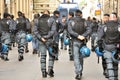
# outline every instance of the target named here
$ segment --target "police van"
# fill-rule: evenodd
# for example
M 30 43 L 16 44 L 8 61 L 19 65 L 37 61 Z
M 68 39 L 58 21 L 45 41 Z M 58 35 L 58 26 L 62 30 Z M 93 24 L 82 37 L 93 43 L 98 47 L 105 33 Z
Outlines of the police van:
M 60 3 L 58 7 L 58 11 L 60 11 L 60 17 L 64 16 L 63 15 L 67 17 L 69 12 L 75 12 L 78 8 L 79 10 L 79 7 L 77 3 Z

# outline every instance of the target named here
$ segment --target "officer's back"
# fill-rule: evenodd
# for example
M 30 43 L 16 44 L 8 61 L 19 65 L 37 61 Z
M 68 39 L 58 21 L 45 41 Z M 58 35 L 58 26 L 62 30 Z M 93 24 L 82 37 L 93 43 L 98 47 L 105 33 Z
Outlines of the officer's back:
M 19 19 L 18 17 L 16 20 L 16 24 L 17 22 L 16 28 L 17 30 L 21 30 L 26 31 L 26 19 L 24 18 L 23 17 L 21 12 L 18 12 Z
M 50 28 L 49 29 L 48 23 L 48 19 L 51 17 L 47 14 L 43 14 L 38 20 L 38 29 L 39 31 L 42 36 L 47 35 Z

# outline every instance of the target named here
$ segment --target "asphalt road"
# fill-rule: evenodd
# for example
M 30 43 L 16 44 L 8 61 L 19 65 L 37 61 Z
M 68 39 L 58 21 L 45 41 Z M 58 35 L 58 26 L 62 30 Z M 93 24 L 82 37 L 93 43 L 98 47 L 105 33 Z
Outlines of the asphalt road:
M 54 78 L 50 78 L 49 75 L 47 78 L 43 79 L 41 74 L 40 65 L 40 58 L 37 54 L 33 55 L 32 52 L 32 46 L 30 42 L 29 44 L 29 48 L 30 52 L 29 53 L 25 53 L 24 56 L 24 60 L 21 62 L 18 61 L 18 56 L 17 47 L 14 47 L 13 50 L 11 50 L 9 54 L 9 58 L 10 60 L 6 62 L 0 59 L 0 80 L 75 80 L 74 64 L 73 61 L 69 61 L 69 56 L 66 50 L 60 50 L 61 52 L 59 55 L 59 60 L 57 61 L 55 61 L 55 65 L 54 70 L 55 74 Z M 100 61 L 99 65 L 97 62 L 97 58 L 95 54 L 96 53 L 91 53 L 91 56 L 89 58 L 85 58 L 84 61 L 84 66 L 82 80 L 107 80 L 103 75 L 101 63 L 101 58 Z M 90 46 L 90 43 L 87 45 Z M 48 62 L 48 57 L 47 60 Z M 120 80 L 120 75 L 119 77 Z M 120 74 L 120 70 L 119 73 Z

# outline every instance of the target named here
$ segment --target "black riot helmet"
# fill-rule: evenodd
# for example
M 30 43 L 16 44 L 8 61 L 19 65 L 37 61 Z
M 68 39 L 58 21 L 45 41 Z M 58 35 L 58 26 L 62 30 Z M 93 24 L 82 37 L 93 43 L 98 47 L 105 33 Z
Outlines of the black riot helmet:
M 58 10 L 56 10 L 53 12 L 54 16 L 59 17 L 60 13 Z
M 18 16 L 23 16 L 23 13 L 20 11 L 18 11 Z
M 75 11 L 75 16 L 82 16 L 82 11 L 78 9 L 78 10 Z
M 4 18 L 8 18 L 6 17 L 10 16 L 10 14 L 5 12 L 3 15 Z

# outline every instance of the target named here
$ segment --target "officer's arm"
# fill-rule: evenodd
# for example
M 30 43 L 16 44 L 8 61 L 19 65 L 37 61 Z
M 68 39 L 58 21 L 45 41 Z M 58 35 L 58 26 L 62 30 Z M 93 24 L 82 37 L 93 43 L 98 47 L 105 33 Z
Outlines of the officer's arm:
M 77 38 L 79 35 L 79 34 L 74 31 L 73 31 L 72 27 L 74 26 L 74 22 L 70 21 L 69 23 L 68 21 L 68 28 L 67 28 L 69 33 L 71 33 L 69 34 Z
M 49 30 L 48 35 L 42 36 L 46 39 L 47 39 L 51 38 L 54 34 L 56 30 L 56 23 L 54 19 L 50 18 L 48 22 L 49 28 L 50 26 L 50 32 Z
M 31 27 L 29 19 L 26 19 L 26 24 L 27 32 L 30 33 L 31 33 Z
M 87 37 L 89 34 L 90 36 L 90 34 L 92 31 L 92 24 L 91 26 L 87 26 L 87 23 L 86 22 L 84 23 L 86 30 L 82 35 L 82 36 Z
M 99 25 L 97 33 L 97 41 L 101 40 L 104 35 L 104 29 L 105 25 Z
M 12 31 L 13 29 L 13 25 L 11 20 L 9 20 L 7 21 L 9 26 L 9 30 Z

